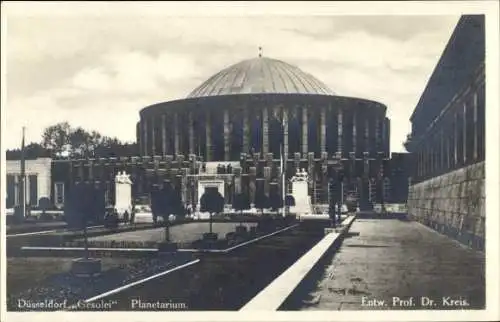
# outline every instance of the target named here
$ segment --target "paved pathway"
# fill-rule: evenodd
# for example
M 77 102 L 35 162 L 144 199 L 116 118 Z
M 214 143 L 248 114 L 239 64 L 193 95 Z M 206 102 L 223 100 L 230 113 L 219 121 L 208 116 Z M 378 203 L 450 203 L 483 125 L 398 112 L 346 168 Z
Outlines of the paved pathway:
M 484 254 L 470 249 L 418 223 L 393 219 L 357 219 L 352 226 L 349 235 L 345 240 L 336 255 L 331 254 L 309 279 L 309 283 L 286 302 L 288 309 L 315 310 L 414 309 L 482 309 L 485 303 Z

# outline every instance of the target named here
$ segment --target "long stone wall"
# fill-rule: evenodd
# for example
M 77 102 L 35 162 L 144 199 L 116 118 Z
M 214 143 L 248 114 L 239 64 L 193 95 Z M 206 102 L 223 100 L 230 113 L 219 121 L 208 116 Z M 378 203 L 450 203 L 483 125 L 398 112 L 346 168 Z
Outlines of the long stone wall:
M 485 218 L 485 162 L 480 162 L 419 183 L 411 186 L 409 190 L 408 203 L 408 213 L 411 218 L 428 226 L 475 249 L 484 250 Z

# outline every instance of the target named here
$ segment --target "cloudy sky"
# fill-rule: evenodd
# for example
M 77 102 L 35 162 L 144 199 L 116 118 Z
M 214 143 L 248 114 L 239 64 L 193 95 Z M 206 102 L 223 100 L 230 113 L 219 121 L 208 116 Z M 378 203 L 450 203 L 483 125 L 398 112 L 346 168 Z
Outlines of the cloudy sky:
M 6 34 L 7 97 L 4 111 L 6 119 L 5 148 L 19 147 L 21 127 L 27 125 L 27 141 L 40 141 L 43 129 L 52 124 L 63 121 L 127 141 L 135 141 L 135 127 L 140 109 L 154 103 L 182 98 L 210 76 L 231 64 L 257 56 L 259 46 L 264 47 L 264 55 L 288 62 L 317 77 L 339 95 L 360 97 L 381 102 L 388 106 L 388 115 L 391 119 L 391 151 L 405 151 L 401 144 L 410 130 L 409 118 L 460 16 L 246 16 L 176 16 L 171 14 L 148 16 L 131 13 L 127 15 L 28 15 L 18 14 L 8 16 Z

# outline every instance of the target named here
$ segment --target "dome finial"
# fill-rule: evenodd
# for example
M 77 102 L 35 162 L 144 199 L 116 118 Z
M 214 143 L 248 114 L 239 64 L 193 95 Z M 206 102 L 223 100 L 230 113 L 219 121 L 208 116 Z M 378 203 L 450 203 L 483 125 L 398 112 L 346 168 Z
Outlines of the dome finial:
M 259 46 L 259 58 L 263 57 L 262 56 L 262 53 L 263 51 L 261 46 Z

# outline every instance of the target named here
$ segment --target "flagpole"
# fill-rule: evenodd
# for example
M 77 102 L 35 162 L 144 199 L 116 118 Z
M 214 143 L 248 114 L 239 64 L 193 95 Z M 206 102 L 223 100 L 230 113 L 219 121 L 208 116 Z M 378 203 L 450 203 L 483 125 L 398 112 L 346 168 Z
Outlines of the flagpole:
M 281 168 L 282 174 L 281 172 L 282 178 L 282 190 L 283 208 L 283 217 L 287 216 L 286 215 L 286 196 L 285 177 L 285 172 L 283 156 L 283 147 L 284 146 L 280 145 L 280 154 Z
M 286 215 L 286 157 L 284 154 L 284 143 L 285 130 L 287 126 L 286 119 L 285 115 L 282 115 L 283 127 L 283 136 L 282 141 L 280 147 L 281 165 L 282 173 L 282 187 L 283 209 L 283 217 L 287 216 Z M 284 114 L 287 111 L 283 111 Z

